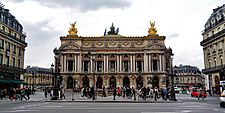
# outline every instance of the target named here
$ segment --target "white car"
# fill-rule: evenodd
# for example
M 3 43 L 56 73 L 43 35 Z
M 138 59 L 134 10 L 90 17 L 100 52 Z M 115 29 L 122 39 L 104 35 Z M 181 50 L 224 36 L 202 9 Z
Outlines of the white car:
M 220 98 L 220 105 L 221 107 L 225 107 L 225 90 L 224 90 L 221 95 Z

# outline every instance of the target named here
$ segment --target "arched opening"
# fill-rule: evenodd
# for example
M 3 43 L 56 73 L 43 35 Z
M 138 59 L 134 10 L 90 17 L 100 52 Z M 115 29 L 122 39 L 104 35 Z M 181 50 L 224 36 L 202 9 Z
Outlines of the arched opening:
M 103 84 L 103 80 L 102 77 L 98 76 L 97 78 L 96 87 L 101 89 Z
M 109 80 L 110 86 L 110 88 L 116 87 L 116 79 L 113 75 L 112 78 L 111 76 Z
M 70 75 L 67 80 L 67 90 L 69 88 L 73 88 L 73 79 Z
M 152 87 L 154 88 L 155 87 L 159 88 L 159 78 L 156 76 L 154 76 L 152 82 Z
M 216 94 L 220 94 L 220 84 L 219 77 L 217 76 L 215 76 L 215 89 L 216 93 L 215 91 Z
M 136 82 L 137 84 L 136 85 L 137 89 L 141 89 L 143 86 L 143 80 L 141 76 L 138 76 L 137 80 L 136 78 Z
M 84 76 L 83 79 L 83 87 L 89 87 L 89 78 L 86 76 Z
M 130 87 L 130 78 L 129 80 L 128 76 L 125 76 L 123 79 L 123 87 Z

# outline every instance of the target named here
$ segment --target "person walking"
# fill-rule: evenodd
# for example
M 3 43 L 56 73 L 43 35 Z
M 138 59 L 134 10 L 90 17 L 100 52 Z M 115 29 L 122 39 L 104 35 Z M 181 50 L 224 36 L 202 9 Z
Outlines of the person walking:
M 4 90 L 0 89 L 0 98 L 2 101 L 3 97 L 3 91 Z
M 113 99 L 114 101 L 117 93 L 116 90 L 116 87 L 114 87 L 113 90 Z
M 132 86 L 132 92 L 134 99 L 135 101 L 136 99 L 136 92 L 134 88 Z
M 203 91 L 202 91 L 201 87 L 198 91 L 198 101 L 200 97 L 201 98 L 204 100 L 204 96 L 202 96 Z
M 102 97 L 106 97 L 105 85 L 104 87 L 103 85 L 103 90 Z
M 27 99 L 25 96 L 25 89 L 23 89 L 25 88 L 21 89 L 21 100 L 23 100 L 23 97 L 26 101 Z

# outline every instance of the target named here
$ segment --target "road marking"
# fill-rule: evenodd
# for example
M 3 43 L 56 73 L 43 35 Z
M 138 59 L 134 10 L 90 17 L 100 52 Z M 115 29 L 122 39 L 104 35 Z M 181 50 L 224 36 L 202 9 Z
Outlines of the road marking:
M 10 111 L 0 111 L 0 112 L 4 112 L 2 113 L 7 112 L 36 112 L 41 110 L 12 110 Z
M 159 113 L 179 113 L 177 112 L 156 112 Z M 143 113 L 156 113 L 154 112 L 140 112 Z

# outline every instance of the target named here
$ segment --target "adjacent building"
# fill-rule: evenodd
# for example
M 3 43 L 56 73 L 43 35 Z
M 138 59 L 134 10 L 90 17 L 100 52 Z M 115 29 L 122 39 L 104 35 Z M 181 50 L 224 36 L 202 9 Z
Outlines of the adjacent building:
M 95 86 L 98 88 L 102 88 L 103 85 L 108 88 L 117 87 L 122 87 L 126 86 L 130 87 L 134 87 L 138 89 L 144 86 L 157 87 L 161 87 L 166 86 L 167 77 L 168 73 L 171 69 L 172 65 L 172 55 L 173 57 L 172 49 L 165 46 L 165 36 L 159 36 L 155 27 L 155 23 L 150 23 L 150 27 L 148 30 L 148 35 L 144 36 L 123 36 L 119 34 L 119 29 L 114 27 L 114 23 L 110 28 L 110 32 L 105 30 L 104 36 L 89 36 L 91 37 L 78 36 L 77 33 L 76 23 L 71 24 L 71 27 L 67 36 L 60 36 L 61 45 L 58 49 L 56 48 L 54 49 L 55 57 L 55 73 L 62 78 L 60 82 L 61 86 L 65 88 L 82 87 Z
M 204 77 L 200 70 L 197 67 L 188 65 L 180 65 L 178 66 L 174 66 L 174 71 L 176 75 L 175 79 L 174 77 L 175 84 L 176 86 L 185 88 L 198 87 L 204 87 L 205 82 L 204 81 Z
M 53 70 L 50 68 L 44 68 L 33 66 L 34 67 L 28 66 L 26 68 L 26 73 L 24 75 L 24 82 L 26 82 L 28 86 L 32 88 L 32 89 L 43 90 L 43 89 L 52 87 L 53 83 L 52 80 L 53 82 Z
M 0 88 L 3 89 L 7 89 L 10 87 L 20 87 L 20 84 L 24 84 L 24 83 L 21 79 L 23 73 L 24 75 L 25 70 L 23 69 L 24 67 L 24 56 L 25 48 L 27 47 L 27 43 L 25 41 L 26 36 L 24 32 L 23 33 L 23 28 L 16 18 L 16 17 L 11 14 L 8 9 L 5 9 L 1 4 L 0 9 Z
M 225 4 L 221 6 L 214 9 L 213 8 L 213 12 L 210 16 L 205 25 L 205 28 L 202 34 L 203 38 L 203 39 L 200 44 L 203 48 L 204 56 L 204 61 L 205 69 L 202 70 L 205 75 L 206 75 L 207 87 L 208 90 L 212 90 L 215 93 L 221 93 L 222 90 L 224 90 L 225 76 L 224 74 L 225 70 L 225 26 Z

